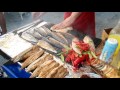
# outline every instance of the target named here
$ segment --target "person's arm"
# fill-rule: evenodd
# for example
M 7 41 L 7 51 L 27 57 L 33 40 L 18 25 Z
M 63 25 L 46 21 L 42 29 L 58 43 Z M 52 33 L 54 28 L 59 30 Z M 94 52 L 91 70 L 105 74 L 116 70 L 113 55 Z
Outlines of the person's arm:
M 70 17 L 74 19 L 75 20 L 80 16 L 81 12 L 72 12 L 72 13 Z
M 7 32 L 6 25 L 5 16 L 4 18 L 3 12 L 0 12 L 0 25 L 2 29 L 2 34 L 5 34 Z
M 79 16 L 80 16 L 81 12 L 72 12 L 71 16 L 70 16 L 67 18 L 62 22 L 53 26 L 51 29 L 54 30 L 62 29 L 67 27 L 71 27 L 72 25 Z
M 32 12 L 32 14 L 33 20 L 37 20 L 38 19 L 44 14 L 46 13 L 44 12 Z

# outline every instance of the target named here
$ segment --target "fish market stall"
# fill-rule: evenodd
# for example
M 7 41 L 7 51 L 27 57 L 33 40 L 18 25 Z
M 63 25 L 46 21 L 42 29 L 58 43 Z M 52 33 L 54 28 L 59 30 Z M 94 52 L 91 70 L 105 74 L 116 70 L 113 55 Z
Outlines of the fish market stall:
M 102 40 L 97 38 L 92 38 L 92 39 L 88 36 L 81 33 L 78 34 L 78 32 L 69 27 L 61 31 L 65 31 L 61 33 L 58 29 L 57 31 L 51 29 L 51 28 L 54 24 L 47 22 L 39 20 L 37 20 L 27 25 L 17 29 L 4 35 L 0 37 L 0 50 L 7 56 L 9 61 L 2 66 L 2 68 L 7 74 L 10 78 L 90 78 L 119 77 L 117 74 L 118 70 L 98 58 L 99 57 L 98 53 L 100 53 L 103 48 L 104 43 L 102 43 Z M 111 70 L 111 73 L 107 74 L 108 71 Z M 114 72 L 114 76 L 113 74 L 110 74 Z

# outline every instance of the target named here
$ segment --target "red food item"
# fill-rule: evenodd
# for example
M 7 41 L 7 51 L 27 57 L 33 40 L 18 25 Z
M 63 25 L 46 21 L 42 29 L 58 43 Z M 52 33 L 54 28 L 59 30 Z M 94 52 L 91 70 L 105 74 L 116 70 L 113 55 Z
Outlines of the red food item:
M 70 63 L 71 61 L 71 59 L 68 55 L 65 60 L 66 62 Z
M 81 50 L 82 51 L 88 51 L 90 48 L 89 44 L 84 43 L 83 41 L 78 41 L 80 42 L 75 42 L 77 46 L 78 44 L 78 46 Z
M 73 62 L 73 66 L 78 68 L 79 64 L 82 64 L 80 63 L 84 61 L 85 59 L 86 61 L 86 55 L 84 55 L 81 57 L 75 58 L 77 59 Z

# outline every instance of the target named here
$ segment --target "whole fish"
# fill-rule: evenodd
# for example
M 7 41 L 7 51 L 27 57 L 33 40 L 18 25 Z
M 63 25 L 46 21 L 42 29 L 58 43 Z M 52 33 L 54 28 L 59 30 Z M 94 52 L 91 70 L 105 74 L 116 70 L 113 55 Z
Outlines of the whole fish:
M 37 44 L 39 46 L 52 52 L 57 53 L 57 52 L 53 46 L 52 46 L 47 42 L 43 40 L 39 40 Z
M 41 26 L 41 28 L 42 28 L 46 31 L 49 36 L 53 35 L 52 34 L 51 30 L 44 26 Z
M 61 33 L 66 39 L 69 45 L 72 43 L 73 38 L 75 38 L 75 36 L 69 33 Z
M 40 34 L 33 29 L 31 29 L 26 32 L 28 33 L 39 40 L 43 38 L 42 37 L 41 34 Z
M 54 60 L 50 60 L 46 61 L 41 65 L 36 68 L 31 75 L 30 78 L 34 78 L 38 76 L 40 72 L 43 68 L 47 68 L 47 66 L 49 66 L 52 62 L 53 64 Z
M 40 50 L 37 52 L 36 52 L 33 54 L 28 58 L 24 61 L 21 67 L 21 69 L 22 69 L 28 66 L 29 65 L 41 56 L 44 52 L 42 49 Z
M 67 44 L 68 44 L 67 40 L 65 38 L 62 34 L 54 32 L 51 32 L 51 30 L 44 26 L 40 26 L 47 32 L 48 36 L 54 37 L 53 38 L 62 43 Z
M 21 36 L 22 38 L 30 42 L 31 42 L 35 43 L 39 41 L 31 35 L 26 32 L 23 32 Z
M 42 39 L 44 40 L 56 47 L 61 48 L 65 48 L 63 47 L 68 46 L 64 44 L 49 36 L 48 36 L 45 38 Z
M 45 37 L 49 35 L 48 34 L 42 27 L 38 27 L 40 28 L 35 28 L 35 31 L 39 33 L 43 36 Z
M 67 46 L 68 44 L 68 42 L 66 38 L 60 33 L 57 33 L 56 31 L 56 35 L 57 35 L 62 39 L 62 43 L 66 44 Z

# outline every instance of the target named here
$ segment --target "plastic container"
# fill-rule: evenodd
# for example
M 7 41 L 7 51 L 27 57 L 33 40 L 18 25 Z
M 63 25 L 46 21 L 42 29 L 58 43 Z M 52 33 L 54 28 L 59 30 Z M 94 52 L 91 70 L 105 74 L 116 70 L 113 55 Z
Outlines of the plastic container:
M 120 67 L 120 20 L 117 25 L 112 29 L 110 33 L 109 38 L 113 38 L 117 40 L 118 42 L 118 46 L 113 56 L 113 61 L 112 59 L 111 65 L 119 69 Z
M 106 42 L 104 47 L 100 56 L 100 60 L 102 60 L 108 63 L 110 63 L 112 61 L 111 58 L 113 55 L 118 45 L 118 41 L 117 40 L 113 38 L 109 38 Z
M 27 72 L 23 69 L 21 70 L 20 68 L 22 67 L 17 63 L 13 64 L 5 65 L 2 66 L 3 71 L 7 74 L 9 78 L 29 78 L 31 74 Z

